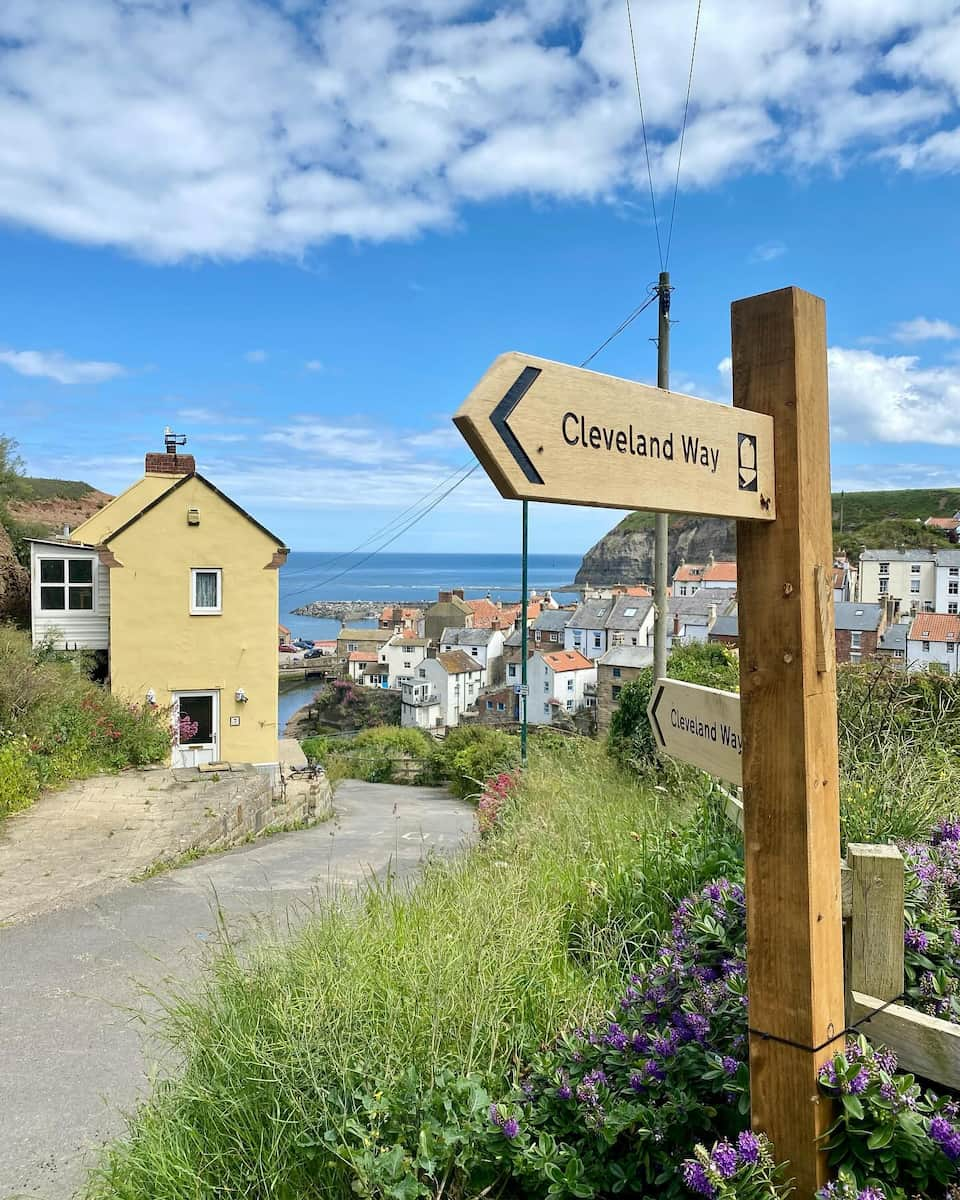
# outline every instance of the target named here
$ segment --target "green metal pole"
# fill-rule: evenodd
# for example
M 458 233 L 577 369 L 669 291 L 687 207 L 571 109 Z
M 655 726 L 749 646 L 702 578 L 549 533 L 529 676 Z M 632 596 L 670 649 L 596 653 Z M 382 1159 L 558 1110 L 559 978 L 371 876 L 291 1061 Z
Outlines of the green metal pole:
M 522 552 L 521 605 L 520 617 L 521 623 L 521 686 L 520 703 L 521 725 L 521 763 L 525 766 L 527 762 L 527 689 L 528 667 L 527 661 L 528 647 L 528 629 L 527 625 L 528 603 L 528 501 L 522 500 Z

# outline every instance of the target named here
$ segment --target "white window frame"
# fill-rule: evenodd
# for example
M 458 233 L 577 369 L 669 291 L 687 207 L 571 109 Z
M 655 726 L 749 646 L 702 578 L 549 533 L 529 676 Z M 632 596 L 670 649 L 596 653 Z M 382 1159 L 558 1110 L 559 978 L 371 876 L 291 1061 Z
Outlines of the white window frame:
M 214 567 L 197 567 L 190 570 L 190 605 L 189 610 L 191 615 L 222 615 L 222 568 Z M 214 574 L 216 578 L 217 602 L 214 607 L 199 607 L 196 602 L 196 583 L 198 574 Z
M 879 594 L 887 594 L 889 587 L 889 580 L 886 576 L 881 576 L 878 582 L 878 590 Z
M 911 574 L 919 575 L 921 572 L 921 568 L 920 564 L 916 563 L 911 565 Z
M 37 557 L 37 585 L 36 597 L 37 611 L 44 615 L 53 613 L 91 615 L 97 612 L 98 604 L 97 573 L 97 561 L 89 557 L 77 555 L 68 556 L 52 554 L 44 554 Z M 90 588 L 91 594 L 91 608 L 71 608 L 70 603 L 70 589 Z M 63 582 L 44 581 L 42 578 L 43 564 L 50 561 L 63 563 Z M 64 607 L 44 606 L 43 601 L 43 588 L 62 588 L 64 595 Z M 89 563 L 91 568 L 91 580 L 70 582 L 70 565 L 75 562 Z
M 960 602 L 949 602 L 947 608 L 948 614 L 953 615 L 958 615 L 958 605 Z
M 920 579 L 911 579 L 910 584 L 910 590 L 911 594 L 919 594 L 920 590 Z
M 960 594 L 960 580 L 953 579 L 955 580 L 948 580 L 948 595 L 956 595 Z

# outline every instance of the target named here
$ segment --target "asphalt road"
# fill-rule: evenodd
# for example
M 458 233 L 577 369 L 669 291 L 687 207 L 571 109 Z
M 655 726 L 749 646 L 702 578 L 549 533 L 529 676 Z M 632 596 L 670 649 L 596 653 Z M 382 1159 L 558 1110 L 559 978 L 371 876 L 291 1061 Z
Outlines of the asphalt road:
M 343 782 L 337 789 L 335 819 L 308 830 L 274 837 L 111 892 L 98 898 L 0 930 L 0 1196 L 68 1200 L 75 1195 L 93 1152 L 123 1129 L 123 1116 L 146 1091 L 150 1074 L 163 1069 L 162 1048 L 150 1040 L 151 1017 L 164 993 L 194 978 L 218 941 L 217 905 L 233 937 L 251 940 L 303 920 L 333 887 L 353 885 L 371 873 L 410 876 L 431 850 L 450 854 L 472 836 L 473 808 L 436 789 Z

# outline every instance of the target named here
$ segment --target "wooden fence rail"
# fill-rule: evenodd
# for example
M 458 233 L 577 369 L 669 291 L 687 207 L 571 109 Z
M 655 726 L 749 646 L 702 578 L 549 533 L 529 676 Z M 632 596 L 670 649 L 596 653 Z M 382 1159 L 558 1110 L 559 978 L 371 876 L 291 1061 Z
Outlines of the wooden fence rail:
M 902 1069 L 955 1088 L 960 1077 L 960 1026 L 894 1002 L 904 991 L 904 862 L 896 846 L 850 843 L 840 872 L 844 929 L 846 1016 L 848 1027 L 861 1029 L 872 1040 L 885 1044 L 896 1052 Z M 743 811 L 741 799 L 724 789 L 727 818 L 742 830 Z

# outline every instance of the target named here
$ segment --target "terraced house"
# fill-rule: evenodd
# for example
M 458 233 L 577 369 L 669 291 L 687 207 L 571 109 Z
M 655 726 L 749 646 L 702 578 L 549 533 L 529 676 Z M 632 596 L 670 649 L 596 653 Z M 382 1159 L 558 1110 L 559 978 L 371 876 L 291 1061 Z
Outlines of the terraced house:
M 275 774 L 278 761 L 277 666 L 278 570 L 288 555 L 284 543 L 198 472 L 192 455 L 177 453 L 177 442 L 168 441 L 165 453 L 147 453 L 144 476 L 64 538 L 31 541 L 32 625 L 34 645 L 48 640 L 61 649 L 94 651 L 114 694 L 170 710 L 174 737 L 172 765 L 191 766 L 219 761 L 249 763 Z

